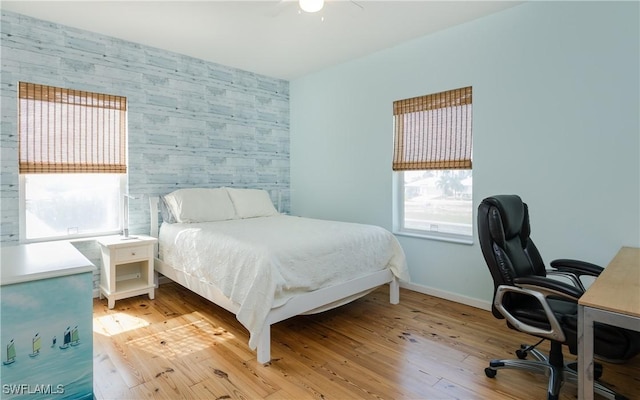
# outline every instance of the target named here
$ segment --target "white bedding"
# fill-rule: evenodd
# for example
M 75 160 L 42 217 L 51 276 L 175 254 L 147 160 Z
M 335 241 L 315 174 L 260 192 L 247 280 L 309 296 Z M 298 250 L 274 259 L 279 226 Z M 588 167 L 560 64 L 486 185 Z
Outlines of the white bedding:
M 269 310 L 281 306 L 297 294 L 331 286 L 371 272 L 389 268 L 395 276 L 402 280 L 409 280 L 404 253 L 397 240 L 389 231 L 375 226 L 278 215 L 277 216 L 198 223 L 174 224 L 162 224 L 159 236 L 159 258 L 172 267 L 215 285 L 222 293 L 239 306 L 236 317 L 250 332 L 249 348 L 255 349 Z

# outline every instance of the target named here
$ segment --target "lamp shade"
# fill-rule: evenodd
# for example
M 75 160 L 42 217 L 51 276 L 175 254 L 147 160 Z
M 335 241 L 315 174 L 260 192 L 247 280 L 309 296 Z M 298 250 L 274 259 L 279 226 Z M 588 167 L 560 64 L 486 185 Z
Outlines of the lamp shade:
M 324 0 L 299 0 L 299 5 L 302 10 L 306 12 L 313 13 L 319 11 L 323 8 L 324 4 Z

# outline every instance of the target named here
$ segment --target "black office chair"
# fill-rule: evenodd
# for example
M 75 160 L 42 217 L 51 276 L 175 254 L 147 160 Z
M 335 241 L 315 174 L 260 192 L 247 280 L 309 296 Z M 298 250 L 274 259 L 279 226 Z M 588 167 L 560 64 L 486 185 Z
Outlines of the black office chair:
M 560 388 L 564 381 L 577 383 L 576 363 L 564 365 L 562 345 L 567 345 L 571 354 L 577 355 L 577 302 L 585 289 L 580 279 L 583 275 L 597 276 L 603 269 L 593 264 L 575 260 L 556 260 L 551 262 L 552 271 L 547 269 L 530 236 L 528 208 L 517 195 L 499 195 L 483 199 L 478 210 L 478 231 L 481 250 L 494 280 L 493 315 L 499 319 L 506 319 L 510 328 L 541 338 L 534 346 L 523 345 L 515 352 L 519 359 L 507 360 L 492 360 L 484 372 L 489 378 L 495 377 L 498 369 L 515 368 L 549 375 L 548 400 L 558 399 Z M 640 352 L 640 333 L 633 331 L 596 323 L 594 329 L 594 353 L 602 359 L 621 361 L 627 360 Z M 594 390 L 602 396 L 612 399 L 627 399 L 597 382 L 603 371 L 600 364 L 596 364 Z M 546 339 L 550 339 L 551 349 L 548 357 L 534 347 Z M 561 275 L 566 279 L 552 279 L 550 275 Z M 528 354 L 532 355 L 536 360 L 526 360 Z

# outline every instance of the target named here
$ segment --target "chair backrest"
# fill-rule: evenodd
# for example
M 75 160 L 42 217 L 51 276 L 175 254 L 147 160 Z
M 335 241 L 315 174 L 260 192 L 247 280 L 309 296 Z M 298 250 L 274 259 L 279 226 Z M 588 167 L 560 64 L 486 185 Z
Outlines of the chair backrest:
M 546 267 L 536 247 L 530 237 L 530 229 L 528 208 L 518 195 L 496 195 L 483 200 L 479 206 L 477 218 L 478 222 L 477 226 L 481 250 L 493 278 L 494 284 L 494 294 L 499 285 L 513 285 L 515 278 L 534 275 L 546 276 Z M 499 318 L 504 317 L 492 306 L 493 315 Z

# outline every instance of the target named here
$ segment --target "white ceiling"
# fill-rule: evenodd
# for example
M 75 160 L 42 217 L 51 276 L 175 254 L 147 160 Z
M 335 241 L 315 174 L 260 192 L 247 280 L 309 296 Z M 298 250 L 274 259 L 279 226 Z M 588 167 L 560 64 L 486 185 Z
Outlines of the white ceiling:
M 324 10 L 311 14 L 300 11 L 296 0 L 264 1 L 91 1 L 22 1 L 1 1 L 2 9 L 142 44 L 273 77 L 291 80 L 315 71 L 388 48 L 407 40 L 425 35 L 506 9 L 521 3 L 513 1 L 473 1 L 325 0 Z

